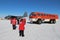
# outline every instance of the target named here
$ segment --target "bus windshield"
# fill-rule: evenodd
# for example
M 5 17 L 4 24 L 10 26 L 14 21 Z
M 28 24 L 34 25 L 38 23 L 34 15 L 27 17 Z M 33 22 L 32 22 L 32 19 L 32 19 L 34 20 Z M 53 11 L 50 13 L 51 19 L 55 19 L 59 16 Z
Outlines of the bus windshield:
M 32 13 L 31 12 L 30 16 L 36 16 L 36 14 Z

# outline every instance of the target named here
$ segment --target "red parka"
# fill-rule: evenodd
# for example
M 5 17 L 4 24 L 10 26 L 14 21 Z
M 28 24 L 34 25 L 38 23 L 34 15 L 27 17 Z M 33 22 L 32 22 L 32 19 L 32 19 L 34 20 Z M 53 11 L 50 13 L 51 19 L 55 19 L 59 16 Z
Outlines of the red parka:
M 26 19 L 24 17 L 23 22 L 24 20 L 24 26 L 26 23 Z
M 11 20 L 11 24 L 14 25 L 16 25 L 16 19 L 15 18 Z
M 26 20 L 22 19 L 24 20 L 20 21 L 19 26 L 19 30 L 24 30 L 25 28 Z

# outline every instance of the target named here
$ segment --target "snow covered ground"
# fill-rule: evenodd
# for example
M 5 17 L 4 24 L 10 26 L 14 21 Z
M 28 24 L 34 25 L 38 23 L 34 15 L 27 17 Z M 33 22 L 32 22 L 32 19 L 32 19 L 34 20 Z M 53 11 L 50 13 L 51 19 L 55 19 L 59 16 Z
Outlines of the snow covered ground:
M 25 28 L 25 37 L 20 37 L 19 35 L 18 26 L 17 24 L 17 29 L 16 30 L 12 30 L 12 25 L 11 25 L 9 20 L 0 20 L 0 40 L 60 40 L 60 20 L 55 24 L 51 24 L 45 23 L 38 25 L 40 24 L 30 24 L 28 18 L 27 21 Z

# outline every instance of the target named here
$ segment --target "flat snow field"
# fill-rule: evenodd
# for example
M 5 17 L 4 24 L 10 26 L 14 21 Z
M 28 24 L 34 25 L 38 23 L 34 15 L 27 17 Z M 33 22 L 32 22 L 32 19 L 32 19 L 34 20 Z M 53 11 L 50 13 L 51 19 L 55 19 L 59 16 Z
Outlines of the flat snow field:
M 19 34 L 18 26 L 17 24 L 17 29 L 16 30 L 12 30 L 12 25 L 11 25 L 9 20 L 0 20 L 0 40 L 60 40 L 60 20 L 55 23 L 57 24 L 50 24 L 46 23 L 38 24 L 33 24 L 29 23 L 29 21 L 27 17 L 27 22 L 25 28 L 25 33 L 24 31 L 25 37 L 20 37 Z

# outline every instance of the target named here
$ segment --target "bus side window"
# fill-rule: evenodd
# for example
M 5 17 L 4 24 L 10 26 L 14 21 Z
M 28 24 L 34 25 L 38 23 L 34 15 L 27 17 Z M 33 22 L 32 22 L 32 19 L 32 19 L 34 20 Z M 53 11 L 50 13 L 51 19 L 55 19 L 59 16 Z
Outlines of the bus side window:
M 43 14 L 38 14 L 38 16 L 43 16 Z

